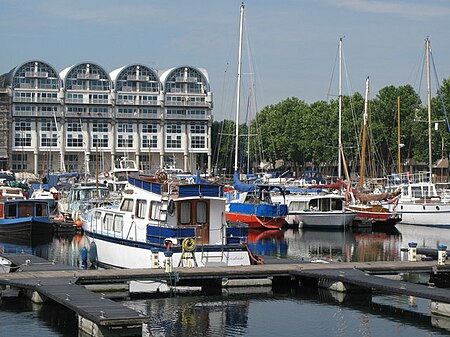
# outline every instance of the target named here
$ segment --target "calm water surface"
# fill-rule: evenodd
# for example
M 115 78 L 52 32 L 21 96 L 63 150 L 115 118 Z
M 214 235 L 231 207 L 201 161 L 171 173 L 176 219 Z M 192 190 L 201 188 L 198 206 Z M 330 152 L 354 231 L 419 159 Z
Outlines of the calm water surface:
M 283 289 L 273 291 L 269 289 L 254 289 L 254 294 L 240 294 L 238 289 L 230 291 L 221 296 L 181 296 L 140 299 L 130 299 L 122 301 L 126 305 L 149 315 L 150 319 L 143 329 L 143 336 L 259 336 L 263 337 L 308 335 L 313 336 L 446 336 L 450 335 L 450 321 L 430 316 L 427 300 L 398 296 L 377 295 L 370 299 L 363 295 L 353 295 L 333 294 L 325 290 L 302 288 L 297 290 Z M 407 257 L 399 250 L 410 242 L 417 242 L 419 247 L 435 248 L 439 244 L 450 245 L 450 230 L 402 225 L 397 225 L 397 229 L 386 231 L 361 230 L 357 231 L 320 231 L 300 230 L 266 231 L 251 232 L 249 236 L 250 246 L 258 255 L 271 255 L 276 258 L 288 258 L 300 261 L 316 259 L 347 261 L 362 261 L 401 260 Z M 13 298 L 5 298 L 0 301 L 0 337 L 15 336 L 79 336 L 76 317 L 73 313 L 56 304 L 34 305 L 28 300 Z M 0 250 L 7 252 L 25 252 L 74 266 L 80 266 L 81 248 L 88 245 L 85 237 L 78 235 L 59 235 L 22 240 L 0 237 Z

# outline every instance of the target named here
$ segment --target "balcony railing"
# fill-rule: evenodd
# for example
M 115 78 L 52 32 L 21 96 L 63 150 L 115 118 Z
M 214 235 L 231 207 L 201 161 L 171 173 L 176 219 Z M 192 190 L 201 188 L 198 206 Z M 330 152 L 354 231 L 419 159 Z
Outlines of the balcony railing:
M 179 76 L 175 78 L 176 83 L 177 82 L 181 82 L 190 83 L 198 82 L 197 77 L 193 77 L 189 76 L 187 77 L 181 76 Z
M 126 118 L 131 119 L 129 118 L 146 119 L 159 119 L 158 114 L 140 113 L 116 113 L 116 117 L 119 118 Z
M 141 75 L 137 76 L 138 75 L 128 75 L 127 78 L 127 80 L 134 81 L 148 81 L 150 80 L 149 76 L 145 76 Z
M 13 97 L 13 102 L 33 102 L 33 98 L 31 97 Z
M 78 73 L 76 77 L 78 79 L 83 79 L 96 80 L 100 79 L 100 75 L 99 74 L 83 73 Z
M 25 77 L 34 78 L 48 78 L 48 72 L 31 71 L 27 71 L 26 73 L 25 71 Z

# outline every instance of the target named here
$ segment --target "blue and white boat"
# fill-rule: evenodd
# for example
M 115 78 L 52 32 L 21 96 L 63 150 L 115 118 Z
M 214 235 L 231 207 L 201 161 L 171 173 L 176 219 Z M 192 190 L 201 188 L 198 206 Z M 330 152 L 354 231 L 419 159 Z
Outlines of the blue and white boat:
M 109 206 L 97 207 L 86 213 L 83 222 L 83 229 L 90 242 L 90 257 L 102 266 L 124 268 L 162 268 L 170 265 L 176 267 L 231 266 L 250 265 L 251 254 L 247 245 L 243 244 L 246 239 L 247 227 L 229 227 L 225 220 L 225 204 L 226 200 L 223 196 L 223 185 L 196 183 L 187 184 L 172 180 L 165 180 L 166 176 L 157 178 L 149 177 L 129 178 L 129 184 L 125 187 L 119 206 Z
M 274 185 L 267 185 L 247 184 L 240 181 L 237 172 L 234 175 L 234 191 L 239 192 L 239 196 L 236 200 L 231 200 L 226 215 L 227 220 L 233 223 L 246 223 L 251 229 L 280 229 L 286 222 L 285 218 L 288 214 L 288 208 L 285 202 L 273 202 L 271 196 L 271 190 L 278 190 L 284 198 L 284 193 L 281 187 Z

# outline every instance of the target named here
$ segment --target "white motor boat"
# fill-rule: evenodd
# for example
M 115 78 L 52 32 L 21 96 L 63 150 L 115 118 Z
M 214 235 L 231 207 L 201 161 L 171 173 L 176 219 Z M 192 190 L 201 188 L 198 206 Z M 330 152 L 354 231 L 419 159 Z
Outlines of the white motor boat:
M 288 215 L 285 220 L 290 224 L 301 227 L 328 228 L 342 228 L 351 224 L 356 215 L 356 212 L 345 208 L 345 197 L 337 194 L 329 194 L 286 194 L 285 197 L 286 203 L 288 207 Z M 273 196 L 272 199 L 277 201 L 282 196 Z
M 251 253 L 247 245 L 243 244 L 246 239 L 246 227 L 232 227 L 225 222 L 225 200 L 222 185 L 199 183 L 188 184 L 173 180 L 163 181 L 162 177 L 143 177 L 141 178 L 129 178 L 129 184 L 125 187 L 119 207 L 103 206 L 90 210 L 83 219 L 83 229 L 90 242 L 90 261 L 97 260 L 99 265 L 120 268 L 143 268 L 225 266 L 250 265 Z

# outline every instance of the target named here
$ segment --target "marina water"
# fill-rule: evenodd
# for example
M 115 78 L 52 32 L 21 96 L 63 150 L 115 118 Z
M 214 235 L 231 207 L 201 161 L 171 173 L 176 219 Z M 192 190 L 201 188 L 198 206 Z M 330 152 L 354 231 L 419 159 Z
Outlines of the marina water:
M 225 290 L 222 296 L 182 295 L 119 299 L 123 304 L 148 315 L 150 320 L 143 326 L 143 336 L 260 336 L 264 337 L 304 335 L 315 336 L 445 336 L 450 335 L 450 320 L 431 317 L 427 300 L 405 296 L 374 294 L 372 300 L 363 294 L 349 296 L 320 289 L 302 287 L 296 290 L 262 288 Z M 258 255 L 270 255 L 281 262 L 289 260 L 299 261 L 312 260 L 322 263 L 332 261 L 392 261 L 406 259 L 405 253 L 400 250 L 415 241 L 419 247 L 435 248 L 440 244 L 449 245 L 448 230 L 405 225 L 398 225 L 391 231 L 374 231 L 370 229 L 354 231 L 327 231 L 293 230 L 251 232 L 249 236 L 250 246 Z M 3 298 L 0 302 L 0 336 L 82 336 L 77 327 L 77 319 L 74 313 L 56 304 L 37 305 L 24 298 Z M 0 236 L 0 250 L 7 252 L 26 252 L 57 262 L 81 267 L 81 249 L 88 244 L 83 234 L 57 235 L 47 237 L 34 237 L 27 239 L 13 239 Z

